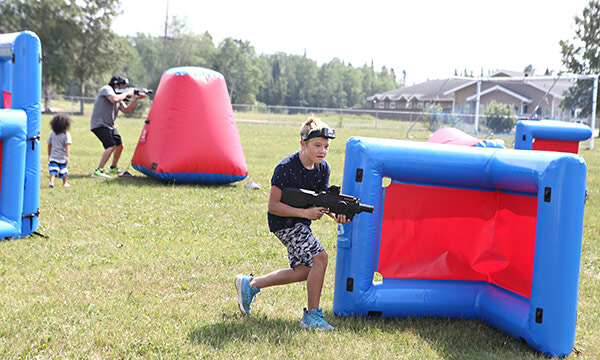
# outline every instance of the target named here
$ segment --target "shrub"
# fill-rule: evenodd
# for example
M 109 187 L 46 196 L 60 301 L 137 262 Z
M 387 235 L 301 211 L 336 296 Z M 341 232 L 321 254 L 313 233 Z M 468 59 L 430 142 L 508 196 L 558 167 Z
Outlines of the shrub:
M 429 124 L 429 130 L 433 132 L 437 130 L 442 126 L 443 122 L 442 108 L 440 104 L 436 104 L 432 106 L 428 106 L 424 112 L 423 118 L 425 122 Z
M 517 115 L 515 110 L 509 105 L 492 101 L 486 107 L 484 114 L 486 117 L 486 127 L 493 133 L 508 133 L 513 129 L 517 121 Z

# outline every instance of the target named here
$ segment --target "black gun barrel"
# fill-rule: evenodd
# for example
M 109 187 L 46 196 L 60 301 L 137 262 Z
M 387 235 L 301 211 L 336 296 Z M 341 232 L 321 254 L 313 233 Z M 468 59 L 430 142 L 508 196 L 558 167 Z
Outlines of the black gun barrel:
M 326 191 L 318 193 L 309 190 L 293 188 L 283 188 L 282 193 L 281 202 L 294 207 L 305 208 L 312 206 L 318 206 L 327 208 L 333 213 L 346 216 L 349 221 L 353 219 L 354 215 L 363 212 L 373 213 L 375 207 L 368 205 L 360 204 L 360 199 L 349 195 L 339 194 L 339 186 L 332 186 Z
M 369 205 L 360 204 L 360 210 L 364 212 L 373 213 L 374 211 L 374 207 Z

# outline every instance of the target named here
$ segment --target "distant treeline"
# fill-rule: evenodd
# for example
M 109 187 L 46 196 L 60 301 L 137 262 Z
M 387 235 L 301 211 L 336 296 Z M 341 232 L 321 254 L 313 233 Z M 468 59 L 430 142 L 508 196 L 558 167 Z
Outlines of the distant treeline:
M 112 30 L 112 22 L 120 12 L 120 0 L 88 0 L 84 1 L 58 0 L 0 0 L 0 34 L 30 30 L 39 35 L 42 44 L 43 66 L 43 84 L 46 110 L 50 110 L 49 103 L 52 95 L 61 94 L 82 97 L 94 97 L 100 86 L 106 84 L 112 75 L 119 74 L 128 77 L 131 83 L 143 87 L 156 89 L 164 70 L 180 66 L 201 66 L 221 72 L 225 76 L 232 103 L 344 108 L 365 106 L 367 96 L 399 87 L 393 70 L 384 67 L 379 70 L 365 64 L 355 67 L 336 58 L 320 66 L 313 60 L 301 55 L 291 55 L 283 53 L 257 55 L 249 41 L 227 38 L 216 45 L 208 31 L 198 35 L 189 30 L 184 22 L 176 17 L 169 19 L 167 37 L 139 33 L 132 37 L 120 37 Z
M 319 66 L 316 61 L 305 56 L 282 53 L 257 55 L 253 46 L 247 41 L 228 38 L 215 45 L 210 34 L 207 32 L 201 35 L 181 34 L 167 39 L 140 34 L 125 39 L 128 47 L 128 53 L 133 54 L 130 60 L 120 70 L 133 81 L 154 88 L 158 85 L 162 72 L 163 45 L 165 45 L 165 68 L 190 65 L 210 68 L 223 74 L 226 80 L 232 102 L 239 104 L 256 104 L 339 108 L 356 107 L 367 107 L 366 97 L 377 93 L 395 89 L 399 86 L 393 69 L 382 68 L 378 70 L 365 64 L 359 67 L 355 67 L 336 58 Z

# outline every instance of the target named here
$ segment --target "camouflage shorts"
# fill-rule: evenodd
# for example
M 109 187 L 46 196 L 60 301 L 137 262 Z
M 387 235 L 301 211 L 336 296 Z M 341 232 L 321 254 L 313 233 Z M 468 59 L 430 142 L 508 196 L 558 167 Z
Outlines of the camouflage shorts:
M 280 230 L 274 233 L 287 249 L 290 266 L 292 268 L 298 265 L 304 265 L 311 268 L 313 264 L 312 258 L 324 250 L 323 246 L 315 237 L 308 226 L 302 223 L 296 223 L 294 227 Z

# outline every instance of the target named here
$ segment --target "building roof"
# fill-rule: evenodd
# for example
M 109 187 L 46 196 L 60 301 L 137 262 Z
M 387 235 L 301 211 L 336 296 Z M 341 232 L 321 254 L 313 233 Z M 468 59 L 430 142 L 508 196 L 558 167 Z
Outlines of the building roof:
M 495 91 L 499 91 L 502 92 L 519 100 L 526 103 L 531 103 L 532 99 L 529 98 L 522 95 L 503 86 L 498 84 L 480 92 L 480 96 L 483 96 L 489 93 L 491 93 Z M 472 101 L 476 99 L 476 94 L 472 95 L 465 100 L 469 101 Z
M 466 78 L 453 77 L 446 79 L 430 80 L 425 82 L 377 94 L 367 97 L 367 101 L 397 101 L 404 100 L 408 102 L 413 100 L 422 101 L 453 101 L 455 92 L 473 85 L 477 84 L 478 79 L 472 78 Z M 493 85 L 494 90 L 499 90 L 521 99 L 525 102 L 529 103 L 533 101 L 523 94 L 527 93 L 524 88 L 535 88 L 545 93 L 545 92 L 557 99 L 564 99 L 567 90 L 574 85 L 575 80 L 565 79 L 549 79 L 524 82 L 514 81 L 488 83 Z M 532 75 L 521 72 L 505 70 L 499 70 L 486 77 L 489 78 L 499 77 L 520 78 L 524 78 Z M 481 90 L 488 92 L 492 90 Z M 500 88 L 495 86 L 500 84 Z
M 393 101 L 398 101 L 402 99 L 408 102 L 413 100 L 422 101 L 430 101 L 434 100 L 439 101 L 453 101 L 453 95 L 443 95 L 448 90 L 471 81 L 466 79 L 452 78 L 447 78 L 449 79 L 432 80 L 411 86 L 401 88 L 367 97 L 368 102 L 373 100 L 382 101 L 386 100 Z
M 558 99 L 563 99 L 567 90 L 574 85 L 574 80 L 561 80 L 559 77 L 557 81 L 551 80 L 540 80 L 524 82 L 512 82 L 502 83 L 503 86 L 510 89 L 510 90 L 519 93 L 518 88 L 522 88 L 524 86 L 533 87 L 543 92 L 547 92 L 551 95 Z M 506 77 L 523 78 L 529 76 L 523 72 L 520 72 L 504 70 L 499 70 L 487 77 Z M 473 80 L 466 82 L 448 90 L 444 94 L 445 96 L 449 96 L 453 93 L 462 89 L 478 83 L 476 79 Z

